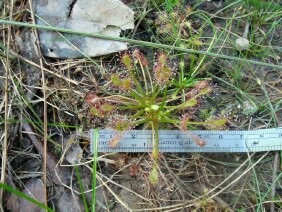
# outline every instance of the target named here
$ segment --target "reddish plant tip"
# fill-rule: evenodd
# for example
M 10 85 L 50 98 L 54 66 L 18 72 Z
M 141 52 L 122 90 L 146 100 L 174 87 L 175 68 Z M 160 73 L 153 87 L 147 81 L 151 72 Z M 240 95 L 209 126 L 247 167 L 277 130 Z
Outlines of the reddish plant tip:
M 172 75 L 173 75 L 172 71 L 169 67 L 161 65 L 161 64 L 158 65 L 154 67 L 154 72 L 155 78 L 160 85 L 165 84 L 170 80 Z
M 111 79 L 113 86 L 125 91 L 129 91 L 132 90 L 133 86 L 133 82 L 132 82 L 131 78 L 127 77 L 129 78 L 123 78 L 125 79 L 119 78 L 121 77 L 117 74 L 112 74 Z
M 206 81 L 202 81 L 198 82 L 187 94 L 186 92 L 186 98 L 189 99 L 194 97 L 199 94 L 202 95 L 210 93 L 212 90 L 212 89 L 208 82 Z
M 101 99 L 97 96 L 97 95 L 92 92 L 87 94 L 86 93 L 85 102 L 89 105 L 90 105 L 94 104 Z
M 135 164 L 134 164 L 130 166 L 129 169 L 129 173 L 131 177 L 136 177 L 138 175 L 139 169 L 137 165 Z
M 140 49 L 135 49 L 133 52 L 133 56 L 137 59 L 139 63 L 141 63 L 142 66 L 147 67 L 148 67 L 148 63 L 149 65 L 148 61 L 144 56 L 139 50 Z
M 173 71 L 172 68 L 169 67 L 169 59 L 167 55 L 168 54 L 162 53 L 158 53 L 156 57 L 156 61 L 154 67 L 154 73 L 156 81 L 161 85 L 166 83 L 171 79 L 173 75 Z
M 127 117 L 112 117 L 111 124 L 110 122 L 111 127 L 115 129 L 115 130 L 122 131 L 126 131 L 131 129 L 132 127 L 132 125 L 130 121 Z
M 196 136 L 193 138 L 196 144 L 201 147 L 205 146 L 207 144 L 206 141 L 205 141 L 202 139 Z
M 180 125 L 180 130 L 185 131 L 187 130 L 187 122 L 192 118 L 191 114 L 185 113 L 187 114 L 184 114 L 181 120 Z
M 88 93 L 87 95 L 86 93 L 85 101 L 87 105 L 86 110 L 87 115 L 90 116 L 91 119 L 99 118 L 103 118 L 107 115 L 114 113 L 117 109 L 116 104 L 115 104 L 112 102 L 110 102 L 103 98 L 96 95 L 97 94 L 92 93 Z
M 113 148 L 117 147 L 119 142 L 124 135 L 126 133 L 122 132 L 118 134 L 113 138 L 109 141 L 109 146 Z
M 201 81 L 197 83 L 194 87 L 195 89 L 199 90 L 210 87 L 209 83 L 206 81 Z

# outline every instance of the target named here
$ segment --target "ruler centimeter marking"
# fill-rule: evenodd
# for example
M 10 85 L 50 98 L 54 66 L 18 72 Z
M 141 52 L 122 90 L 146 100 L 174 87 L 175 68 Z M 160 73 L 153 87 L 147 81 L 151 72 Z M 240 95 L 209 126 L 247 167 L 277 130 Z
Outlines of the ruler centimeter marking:
M 206 145 L 202 147 L 197 146 L 193 139 L 186 134 L 178 130 L 159 130 L 159 151 L 162 152 L 233 152 L 250 152 L 273 151 L 282 150 L 282 128 L 274 128 L 272 129 L 242 131 L 189 131 L 194 135 L 196 135 L 206 141 Z M 119 132 L 112 130 L 99 130 L 98 145 L 98 152 L 152 152 L 152 130 L 133 130 L 127 131 L 121 139 L 116 147 L 110 147 L 109 143 Z M 91 142 L 90 149 L 92 153 L 95 140 L 94 139 L 94 129 L 90 129 L 90 140 Z

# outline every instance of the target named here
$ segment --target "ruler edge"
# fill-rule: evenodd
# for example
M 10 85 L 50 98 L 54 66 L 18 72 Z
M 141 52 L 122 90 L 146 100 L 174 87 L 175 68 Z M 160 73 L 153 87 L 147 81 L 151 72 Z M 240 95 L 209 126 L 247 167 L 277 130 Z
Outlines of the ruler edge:
M 274 133 L 282 134 L 282 126 L 277 128 L 262 129 L 252 130 L 198 130 L 194 130 L 188 131 L 195 135 L 202 133 L 200 134 L 211 135 L 219 134 L 239 135 L 243 133 L 248 133 L 248 135 L 252 134 L 253 135 L 262 134 L 260 133 L 267 134 L 264 132 L 268 132 L 269 134 Z M 261 148 L 259 147 L 247 147 L 249 146 L 241 147 L 231 147 L 234 148 L 243 149 L 248 151 L 245 151 L 195 151 L 195 148 L 191 148 L 188 152 L 186 147 L 184 151 L 173 151 L 175 152 L 169 151 L 161 151 L 165 148 L 159 148 L 160 152 L 167 153 L 240 153 L 255 152 L 276 151 L 280 151 L 282 150 L 282 146 L 280 145 L 281 149 L 265 150 L 249 151 L 256 148 Z M 109 147 L 108 149 L 111 149 L 111 151 L 99 151 L 99 149 L 98 148 L 98 152 L 123 152 L 138 153 L 151 152 L 152 148 L 153 147 L 147 147 L 142 149 L 146 149 L 149 151 L 117 151 L 121 149 L 117 148 L 113 148 Z M 92 137 L 94 138 L 95 128 L 91 128 L 88 134 L 89 134 L 90 144 L 90 152 L 93 153 L 93 149 L 94 141 Z M 146 132 L 151 134 L 152 130 L 130 130 L 126 133 L 135 132 Z M 118 131 L 111 129 L 100 129 L 102 130 L 98 130 L 98 132 L 104 132 L 102 133 L 109 132 L 115 132 L 117 133 Z M 165 132 L 175 132 L 175 134 L 180 133 L 184 133 L 180 131 L 182 130 L 160 130 L 158 131 Z M 206 148 L 204 147 L 198 147 L 197 150 L 203 149 L 204 150 Z M 224 150 L 226 149 L 230 149 L 231 148 L 225 147 L 220 147 Z M 133 149 L 129 147 L 127 148 L 123 148 L 126 149 Z M 215 148 L 207 147 L 211 149 L 217 149 Z M 268 147 L 271 148 L 272 146 Z M 102 149 L 105 150 L 105 148 Z M 245 140 L 247 139 L 246 137 Z

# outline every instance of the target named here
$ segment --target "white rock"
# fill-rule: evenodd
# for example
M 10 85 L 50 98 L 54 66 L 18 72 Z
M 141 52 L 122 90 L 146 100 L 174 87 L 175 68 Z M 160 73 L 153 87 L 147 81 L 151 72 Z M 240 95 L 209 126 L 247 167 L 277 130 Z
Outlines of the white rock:
M 109 36 L 119 37 L 121 30 L 132 29 L 134 28 L 134 12 L 124 4 L 118 0 L 64 0 L 60 1 L 54 0 L 34 0 L 33 3 L 35 13 L 44 20 L 37 19 L 37 24 L 46 25 L 45 21 L 51 25 L 51 26 L 69 29 L 81 32 L 97 34 L 97 33 Z M 67 41 L 56 32 L 50 31 L 39 30 L 39 34 L 42 52 L 45 56 L 61 58 L 74 58 L 83 56 L 82 52 L 86 55 L 92 57 L 98 56 L 120 51 L 127 49 L 127 44 L 123 42 L 101 39 L 70 34 L 64 34 L 68 41 Z M 73 44 L 73 46 L 67 42 L 69 41 Z
M 247 50 L 249 47 L 249 40 L 248 40 L 244 38 L 241 37 L 239 38 L 235 41 L 236 47 L 237 49 L 241 51 L 243 50 Z

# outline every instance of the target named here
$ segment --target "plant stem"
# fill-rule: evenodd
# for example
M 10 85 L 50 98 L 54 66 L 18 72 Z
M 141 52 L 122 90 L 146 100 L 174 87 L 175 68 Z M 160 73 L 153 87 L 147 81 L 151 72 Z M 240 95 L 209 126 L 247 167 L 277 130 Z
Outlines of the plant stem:
M 159 131 L 158 133 L 159 126 L 157 122 L 152 121 L 152 128 L 153 138 L 152 136 L 154 146 L 153 149 L 153 153 L 154 167 L 156 167 L 158 159 L 159 143 Z

